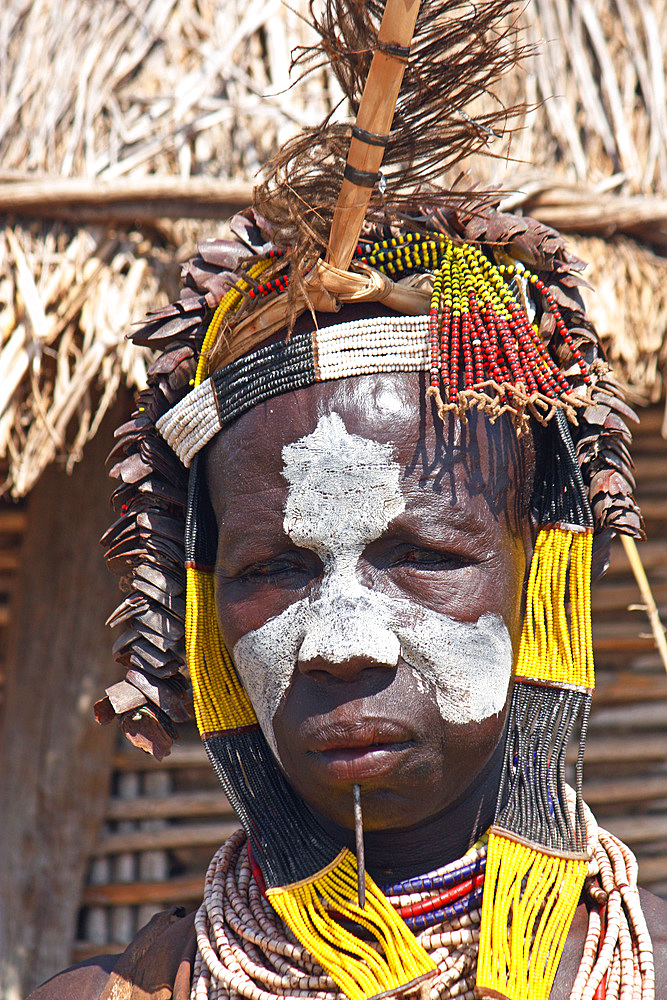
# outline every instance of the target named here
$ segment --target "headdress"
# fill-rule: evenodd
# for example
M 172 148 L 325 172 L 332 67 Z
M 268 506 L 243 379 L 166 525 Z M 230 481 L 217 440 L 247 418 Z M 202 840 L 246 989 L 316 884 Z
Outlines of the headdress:
M 481 993 L 519 1000 L 547 997 L 589 864 L 581 787 L 583 745 L 594 678 L 590 624 L 590 584 L 595 535 L 607 541 L 611 530 L 641 535 L 641 521 L 633 497 L 625 407 L 577 295 L 579 263 L 567 253 L 559 236 L 541 224 L 496 213 L 491 196 L 455 194 L 429 183 L 441 166 L 484 146 L 511 116 L 503 109 L 472 118 L 463 105 L 487 91 L 518 54 L 512 28 L 499 29 L 507 5 L 490 0 L 473 7 L 447 0 L 328 3 L 320 19 L 312 17 L 322 42 L 297 59 L 328 58 L 357 117 L 353 127 L 328 121 L 284 146 L 256 198 L 256 207 L 231 221 L 236 241 L 207 242 L 184 271 L 185 289 L 180 302 L 151 315 L 134 342 L 162 349 L 132 419 L 117 431 L 114 505 L 120 516 L 104 537 L 110 567 L 122 573 L 127 596 L 111 620 L 126 627 L 113 648 L 128 674 L 97 707 L 102 721 L 117 712 L 129 739 L 162 757 L 191 706 L 186 661 L 197 722 L 210 759 L 244 826 L 274 909 L 351 1000 L 409 987 L 432 973 L 434 963 L 367 874 L 364 909 L 358 904 L 356 858 L 327 835 L 281 774 L 218 632 L 214 597 L 216 524 L 199 467 L 202 447 L 228 422 L 270 397 L 329 379 L 380 371 L 424 371 L 440 417 L 481 409 L 491 420 L 509 412 L 521 434 L 532 420 L 544 427 L 546 470 L 535 498 L 538 535 L 528 583 L 526 612 L 512 697 L 502 780 L 487 855 L 477 986 Z M 305 311 L 336 312 L 342 302 L 382 302 L 397 314 L 275 337 Z M 573 809 L 567 803 L 564 779 L 566 742 L 578 727 L 581 733 Z

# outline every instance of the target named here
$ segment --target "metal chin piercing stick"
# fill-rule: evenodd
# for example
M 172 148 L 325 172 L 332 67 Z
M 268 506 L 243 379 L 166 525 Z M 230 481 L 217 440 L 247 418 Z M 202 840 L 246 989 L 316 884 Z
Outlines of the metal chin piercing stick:
M 365 865 L 363 835 L 363 819 L 362 814 L 360 784 L 354 784 L 353 789 L 354 814 L 355 836 L 357 867 L 358 889 L 358 898 L 359 906 L 363 909 L 365 906 Z

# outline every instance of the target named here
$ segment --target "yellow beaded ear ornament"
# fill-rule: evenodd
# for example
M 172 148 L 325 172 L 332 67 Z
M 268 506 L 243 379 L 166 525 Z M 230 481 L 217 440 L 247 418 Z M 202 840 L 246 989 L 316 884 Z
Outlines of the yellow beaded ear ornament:
M 490 831 L 484 889 L 477 981 L 479 994 L 519 1000 L 545 1000 L 549 996 L 567 934 L 583 889 L 589 860 L 583 811 L 582 780 L 583 749 L 594 682 L 590 608 L 590 587 L 593 520 L 566 419 L 559 410 L 551 440 L 551 471 L 553 486 L 539 515 L 540 527 L 532 559 L 527 590 L 526 609 L 513 690 L 503 772 L 495 821 Z M 569 737 L 578 722 L 581 728 L 573 801 L 564 782 L 565 754 Z

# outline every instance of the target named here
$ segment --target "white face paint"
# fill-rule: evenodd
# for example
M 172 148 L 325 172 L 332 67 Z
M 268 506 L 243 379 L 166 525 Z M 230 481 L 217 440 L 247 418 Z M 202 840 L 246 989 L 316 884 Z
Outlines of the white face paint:
M 269 744 L 278 757 L 272 720 L 299 664 L 319 658 L 331 662 L 345 662 L 358 657 L 395 667 L 400 657 L 412 667 L 418 679 L 434 692 L 440 712 L 445 721 L 462 724 L 481 720 L 503 710 L 511 672 L 512 650 L 508 629 L 500 615 L 485 614 L 475 623 L 462 623 L 406 598 L 389 597 L 362 585 L 355 574 L 359 558 L 368 544 L 381 536 L 391 520 L 406 509 L 400 486 L 400 465 L 394 460 L 392 444 L 382 444 L 348 432 L 340 416 L 336 412 L 321 417 L 313 433 L 283 448 L 284 476 L 289 486 L 283 529 L 297 545 L 317 553 L 325 568 L 320 582 L 307 597 L 293 603 L 282 613 L 239 639 L 233 649 L 233 657 Z

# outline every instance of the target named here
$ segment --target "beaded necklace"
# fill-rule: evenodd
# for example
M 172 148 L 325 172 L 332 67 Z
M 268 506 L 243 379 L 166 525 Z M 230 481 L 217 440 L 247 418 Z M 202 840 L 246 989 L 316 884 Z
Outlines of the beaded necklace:
M 239 829 L 216 853 L 207 872 L 203 902 L 196 915 L 197 949 L 190 1000 L 287 1000 L 292 997 L 313 1000 L 343 1000 L 344 995 L 284 924 L 263 893 L 246 846 L 245 832 Z M 592 850 L 586 886 L 588 925 L 582 957 L 569 1000 L 654 1000 L 654 970 L 652 945 L 639 900 L 636 859 L 627 846 L 599 826 L 585 806 L 587 837 Z M 427 1000 L 474 1000 L 481 915 L 480 904 L 487 850 L 485 836 L 459 860 L 426 875 L 382 887 L 387 899 L 415 932 L 419 941 L 436 965 L 436 973 L 421 990 Z
M 249 1000 L 285 1000 L 292 997 L 309 998 L 313 1000 L 344 1000 L 344 994 L 292 934 L 268 902 L 254 874 L 243 831 L 238 831 L 216 853 L 207 872 L 203 902 L 195 921 L 198 945 L 190 1000 L 227 1000 L 234 995 Z M 460 893 L 456 901 L 457 910 L 444 921 L 431 911 L 436 919 L 417 938 L 436 964 L 436 974 L 427 982 L 431 1000 L 445 996 L 473 1000 L 480 918 L 478 894 L 468 892 L 466 873 L 472 869 L 482 871 L 486 848 L 485 837 L 461 859 L 424 877 L 424 886 L 430 880 Z M 389 887 L 388 901 L 400 912 L 411 907 L 427 907 L 432 898 L 429 892 L 410 890 L 411 880 Z

